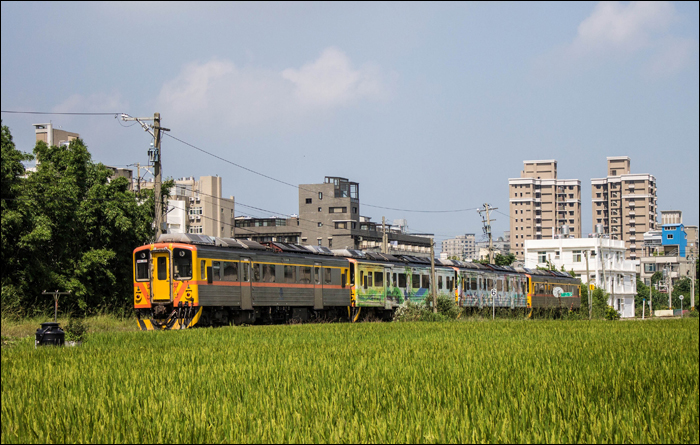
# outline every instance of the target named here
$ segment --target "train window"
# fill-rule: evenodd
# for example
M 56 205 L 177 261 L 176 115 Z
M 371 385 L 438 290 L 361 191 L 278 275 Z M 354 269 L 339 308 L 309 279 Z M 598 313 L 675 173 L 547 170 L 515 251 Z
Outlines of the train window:
M 167 258 L 165 257 L 158 257 L 157 260 L 157 276 L 158 280 L 166 280 L 167 278 Z
M 384 286 L 383 285 L 383 272 L 374 272 L 374 280 L 375 286 L 380 287 Z
M 447 289 L 450 291 L 454 290 L 454 277 L 448 277 L 447 280 Z
M 491 278 L 487 278 L 486 282 L 487 284 L 485 285 L 487 285 L 486 289 L 489 290 L 493 289 L 493 279 Z
M 415 289 L 419 289 L 420 287 L 420 275 L 416 273 L 412 275 L 412 288 Z
M 438 289 L 443 289 L 443 278 L 442 276 L 438 276 Z
M 391 287 L 391 273 L 387 272 L 386 275 L 386 287 L 389 288 Z M 395 275 L 394 277 L 394 283 L 395 281 Z
M 496 280 L 496 286 L 498 292 L 503 291 L 503 279 L 501 278 Z
M 364 289 L 367 289 L 367 279 L 364 273 L 364 271 L 361 271 L 360 274 L 360 282 Z
M 150 266 L 149 268 L 150 256 L 150 252 L 146 251 L 136 253 L 136 281 L 148 281 L 150 277 L 149 274 Z
M 311 278 L 311 266 L 300 266 L 299 269 L 299 283 L 306 284 L 312 283 Z
M 212 261 L 212 278 L 217 281 L 220 280 L 221 266 L 221 262 L 217 261 Z
M 200 265 L 200 279 L 204 280 L 205 278 L 206 280 L 206 262 L 205 260 L 201 260 Z
M 370 286 L 368 287 L 373 287 L 373 277 L 372 272 L 368 272 L 366 276 L 367 283 L 365 286 L 365 287 Z
M 315 284 L 321 284 L 321 268 L 318 266 L 316 266 L 315 268 L 314 266 Z
M 274 264 L 261 264 L 262 272 L 262 281 L 265 282 L 270 282 L 272 283 L 276 281 L 276 268 Z
M 295 283 L 296 281 L 296 266 L 284 265 L 284 282 L 287 283 Z
M 397 275 L 398 275 L 397 273 L 393 273 L 393 281 L 392 283 L 393 287 L 397 287 Z
M 188 280 L 192 278 L 192 252 L 187 249 L 181 249 L 177 248 L 173 250 L 173 275 L 176 280 Z
M 404 289 L 407 287 L 406 274 L 404 273 L 399 273 L 398 276 L 398 287 Z
M 241 262 L 242 274 L 242 281 L 245 282 L 249 282 L 250 280 L 250 263 L 246 261 L 247 262 Z
M 423 275 L 421 276 L 422 278 L 421 283 L 423 288 L 430 288 L 430 284 L 429 275 Z
M 346 287 L 347 275 L 347 271 L 343 270 L 341 274 L 341 287 L 344 288 Z
M 238 281 L 238 262 L 223 262 L 223 281 Z
M 332 269 L 330 268 L 324 268 L 324 284 L 332 284 Z
M 260 282 L 261 280 L 261 267 L 262 265 L 258 263 L 251 263 L 252 271 L 252 277 L 251 277 L 253 282 Z

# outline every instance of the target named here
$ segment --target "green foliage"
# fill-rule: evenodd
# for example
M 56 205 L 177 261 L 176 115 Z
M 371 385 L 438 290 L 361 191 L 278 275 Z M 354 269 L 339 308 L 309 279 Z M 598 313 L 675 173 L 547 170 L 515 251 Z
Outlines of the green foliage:
M 620 319 L 620 315 L 618 311 L 616 310 L 611 306 L 606 306 L 604 316 L 606 320 L 618 320 Z
M 437 295 L 437 314 L 432 311 L 432 298 L 429 294 L 422 303 L 413 303 L 409 301 L 395 311 L 394 321 L 444 321 L 457 319 L 460 313 L 460 311 L 453 298 L 445 295 Z
M 229 327 L 171 332 L 122 332 L 92 333 L 88 342 L 79 348 L 33 348 L 32 337 L 2 349 L 2 443 L 420 443 L 699 443 L 698 415 L 699 333 L 698 319 L 639 322 L 569 322 L 561 320 L 500 320 L 496 322 L 434 323 L 349 323 L 278 326 Z M 51 401 L 50 409 L 36 410 Z
M 511 253 L 507 255 L 497 254 L 494 257 L 494 264 L 500 266 L 508 266 L 512 264 L 516 259 L 515 255 Z M 488 258 L 481 260 L 474 260 L 473 262 L 486 265 L 489 264 Z
M 3 196 L 2 231 L 2 315 L 30 316 L 53 308 L 53 297 L 41 294 L 45 290 L 71 291 L 70 295 L 59 298 L 59 310 L 81 313 L 105 309 L 122 309 L 131 305 L 132 249 L 153 239 L 153 191 L 145 190 L 138 196 L 131 192 L 127 178 L 119 178 L 109 181 L 111 171 L 101 164 L 95 164 L 81 139 L 73 140 L 69 146 L 50 147 L 43 142 L 37 142 L 34 153 L 38 162 L 37 171 L 22 177 L 23 170 L 17 166 L 18 160 L 26 160 L 27 156 L 18 152 L 12 143 L 9 131 L 4 126 L 2 167 L 3 177 L 3 194 L 6 181 L 13 186 L 7 192 L 11 199 Z
M 64 329 L 66 341 L 81 342 L 85 341 L 87 337 L 87 329 L 82 318 L 71 317 L 68 323 Z

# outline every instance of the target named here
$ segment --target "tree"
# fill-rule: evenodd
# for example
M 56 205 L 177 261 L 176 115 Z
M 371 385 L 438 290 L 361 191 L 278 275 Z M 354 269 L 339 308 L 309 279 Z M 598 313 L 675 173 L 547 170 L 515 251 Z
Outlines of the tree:
M 8 167 L 8 171 L 13 171 L 11 180 L 23 185 L 15 198 L 16 214 L 10 216 L 19 221 L 5 237 L 5 199 L 3 195 L 3 263 L 9 267 L 9 273 L 3 272 L 2 303 L 3 314 L 28 315 L 44 311 L 51 306 L 51 298 L 41 294 L 45 290 L 71 291 L 71 295 L 61 300 L 61 306 L 66 309 L 87 312 L 97 310 L 129 310 L 132 292 L 132 249 L 153 239 L 154 233 L 152 223 L 154 214 L 153 191 L 144 190 L 139 197 L 130 192 L 128 180 L 124 178 L 109 179 L 112 172 L 101 164 L 93 163 L 87 148 L 80 139 L 75 139 L 69 146 L 57 147 L 38 142 L 34 150 L 38 162 L 37 171 L 22 179 L 20 169 Z M 6 138 L 3 128 L 3 176 L 6 170 L 5 148 Z

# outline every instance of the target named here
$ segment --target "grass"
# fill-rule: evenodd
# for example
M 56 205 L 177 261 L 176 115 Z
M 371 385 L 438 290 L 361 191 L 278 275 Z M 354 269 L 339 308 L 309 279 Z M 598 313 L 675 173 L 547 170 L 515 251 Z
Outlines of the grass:
M 49 442 L 422 442 L 698 442 L 698 319 L 638 323 L 505 320 L 434 323 L 377 323 L 234 327 L 165 332 L 95 331 L 84 345 L 74 348 L 33 348 L 33 338 L 22 339 L 2 352 L 2 443 Z
M 2 318 L 1 323 L 1 332 L 3 339 L 7 339 L 13 341 L 30 336 L 34 336 L 36 330 L 40 328 L 42 322 L 53 322 L 53 317 L 40 316 L 36 317 L 22 319 Z M 134 317 L 126 318 L 117 317 L 110 315 L 98 315 L 85 318 L 85 322 L 89 333 L 104 332 L 133 331 L 138 329 L 137 323 Z M 69 319 L 63 316 L 56 319 L 62 328 L 68 325 Z

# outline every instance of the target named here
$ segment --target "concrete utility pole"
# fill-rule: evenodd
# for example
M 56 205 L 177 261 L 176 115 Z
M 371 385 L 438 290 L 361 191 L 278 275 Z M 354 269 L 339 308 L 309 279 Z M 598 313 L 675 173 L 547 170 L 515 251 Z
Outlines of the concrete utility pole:
M 149 160 L 154 166 L 154 186 L 155 216 L 154 220 L 155 228 L 155 241 L 159 238 L 162 233 L 163 227 L 163 211 L 161 199 L 161 186 L 162 182 L 161 161 L 161 131 L 171 131 L 168 129 L 160 126 L 160 113 L 154 113 L 154 118 L 135 118 L 125 114 L 120 115 L 123 121 L 136 121 L 143 127 L 145 131 L 152 135 L 154 139 L 154 148 L 149 151 Z M 153 120 L 154 124 L 150 127 L 143 121 Z
M 667 289 L 669 301 L 669 309 L 672 309 L 672 284 L 671 273 L 672 269 L 670 265 L 668 266 L 667 267 L 667 277 L 666 275 L 667 283 Z
M 696 258 L 691 254 L 688 259 L 690 260 L 692 267 L 691 272 L 692 270 L 691 289 L 691 311 L 695 311 L 695 291 L 696 269 Z
M 486 213 L 485 219 L 482 215 L 482 223 L 484 223 L 484 233 L 488 235 L 489 243 L 489 264 L 494 264 L 493 241 L 492 239 L 491 222 L 497 220 L 490 220 L 490 210 L 496 210 L 499 208 L 491 208 L 486 202 L 484 205 L 484 210 L 479 210 L 480 216 L 482 212 Z
M 437 302 L 435 284 L 435 274 L 434 251 L 434 244 L 435 246 L 434 240 L 431 239 L 431 249 L 430 253 L 431 265 L 431 290 L 433 306 L 433 313 L 437 313 Z
M 586 250 L 586 267 L 587 275 L 586 273 L 587 280 L 586 281 L 588 299 L 589 309 L 589 320 L 592 320 L 592 294 L 590 288 L 590 284 L 589 259 L 589 255 L 590 251 Z
M 388 238 L 386 230 L 385 222 L 385 218 L 383 215 L 382 220 L 382 234 L 383 232 L 382 239 L 382 253 L 387 255 L 388 251 Z

